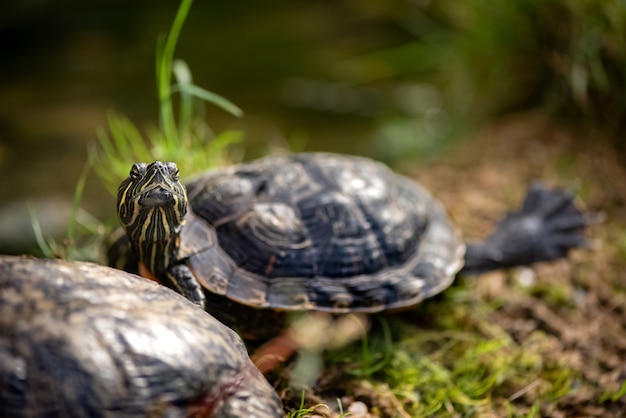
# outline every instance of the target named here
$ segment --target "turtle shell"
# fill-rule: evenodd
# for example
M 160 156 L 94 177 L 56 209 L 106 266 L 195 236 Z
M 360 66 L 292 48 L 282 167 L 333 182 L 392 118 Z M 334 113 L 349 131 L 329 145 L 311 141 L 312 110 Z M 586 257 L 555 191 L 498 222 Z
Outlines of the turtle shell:
M 273 389 L 251 362 L 240 339 L 234 332 L 176 293 L 145 279 L 111 268 L 84 263 L 0 256 L 0 398 L 0 416 L 47 416 L 92 417 L 110 416 L 141 417 L 150 416 L 283 417 L 281 403 Z
M 456 228 L 452 225 L 440 204 L 420 185 L 391 171 L 387 166 L 365 158 L 318 153 L 270 157 L 203 174 L 186 184 L 190 209 L 182 232 L 181 253 L 199 281 L 209 291 L 248 306 L 281 310 L 317 310 L 341 313 L 351 311 L 373 312 L 410 306 L 447 288 L 462 266 L 465 247 Z

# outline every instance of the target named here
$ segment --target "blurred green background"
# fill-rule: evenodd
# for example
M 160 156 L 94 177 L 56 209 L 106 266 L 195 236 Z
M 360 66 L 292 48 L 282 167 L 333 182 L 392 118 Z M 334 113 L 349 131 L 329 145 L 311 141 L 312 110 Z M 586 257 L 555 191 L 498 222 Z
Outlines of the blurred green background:
M 195 3 L 183 29 L 175 55 L 188 63 L 198 84 L 231 100 L 245 111 L 245 118 L 237 119 L 215 107 L 206 106 L 206 118 L 213 130 L 238 129 L 245 133 L 244 145 L 237 153 L 245 160 L 279 149 L 320 150 L 363 154 L 392 164 L 435 158 L 475 128 L 508 113 L 534 109 L 590 132 L 601 132 L 609 147 L 623 153 L 626 116 L 626 5 L 625 1 L 515 0 L 494 3 L 486 0 L 392 0 L 287 1 L 275 0 L 255 3 L 215 1 Z M 179 3 L 160 0 L 120 1 L 30 0 L 3 4 L 0 16 L 0 42 L 3 57 L 0 67 L 0 252 L 24 252 L 33 245 L 32 228 L 26 202 L 31 201 L 39 214 L 46 234 L 61 234 L 69 216 L 72 194 L 98 127 L 106 126 L 107 112 L 114 109 L 129 116 L 140 127 L 156 123 L 158 105 L 154 72 L 154 54 L 157 35 L 168 30 Z M 112 218 L 114 200 L 92 173 L 82 203 L 87 212 L 101 219 Z

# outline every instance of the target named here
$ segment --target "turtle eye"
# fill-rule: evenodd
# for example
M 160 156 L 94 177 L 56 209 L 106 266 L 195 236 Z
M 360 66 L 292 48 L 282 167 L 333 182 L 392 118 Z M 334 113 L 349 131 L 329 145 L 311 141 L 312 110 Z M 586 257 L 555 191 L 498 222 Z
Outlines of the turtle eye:
M 129 174 L 131 179 L 134 180 L 139 180 L 145 173 L 147 165 L 144 163 L 134 163 L 132 167 Z
M 165 164 L 173 181 L 178 181 L 180 177 L 179 174 L 179 169 L 178 169 L 176 164 L 172 162 L 169 162 Z

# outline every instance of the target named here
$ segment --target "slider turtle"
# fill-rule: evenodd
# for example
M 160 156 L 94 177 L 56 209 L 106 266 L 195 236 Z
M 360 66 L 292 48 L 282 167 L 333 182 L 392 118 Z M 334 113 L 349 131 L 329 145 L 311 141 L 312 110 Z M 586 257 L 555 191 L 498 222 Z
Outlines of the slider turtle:
M 110 264 L 134 272 L 141 272 L 177 291 L 223 320 L 230 322 L 238 316 L 254 328 L 258 310 L 281 311 L 374 312 L 407 308 L 446 289 L 458 272 L 474 273 L 566 257 L 569 249 L 586 245 L 584 231 L 589 218 L 574 205 L 572 195 L 560 189 L 549 189 L 537 182 L 531 186 L 520 210 L 507 214 L 494 232 L 481 242 L 466 244 L 438 201 L 424 188 L 414 181 L 395 173 L 383 164 L 366 158 L 325 153 L 302 153 L 282 156 L 273 156 L 203 173 L 182 185 L 175 162 L 136 163 L 118 189 L 117 208 L 123 231 L 108 251 Z
M 113 416 L 136 417 L 183 417 L 192 416 L 221 418 L 248 417 L 283 417 L 282 406 L 277 394 L 251 362 L 240 338 L 230 329 L 170 289 L 123 271 L 89 263 L 0 256 L 0 416 L 7 417 L 96 417 Z

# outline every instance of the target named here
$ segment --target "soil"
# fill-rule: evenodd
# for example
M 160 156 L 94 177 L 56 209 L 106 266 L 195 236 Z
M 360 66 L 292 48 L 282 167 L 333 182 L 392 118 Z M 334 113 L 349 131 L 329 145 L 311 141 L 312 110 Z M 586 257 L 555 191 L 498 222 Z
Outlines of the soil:
M 591 212 L 602 212 L 604 221 L 589 228 L 588 234 L 592 249 L 572 251 L 569 260 L 532 266 L 533 279 L 564 290 L 565 297 L 561 299 L 523 293 L 499 272 L 471 283 L 474 298 L 505 298 L 507 303 L 490 314 L 490 319 L 518 341 L 523 341 L 537 329 L 549 336 L 550 349 L 544 351 L 546 357 L 553 357 L 566 362 L 578 375 L 575 388 L 539 412 L 541 416 L 568 417 L 626 416 L 626 396 L 615 399 L 603 399 L 603 394 L 618 392 L 626 378 L 626 167 L 608 142 L 591 134 L 581 134 L 535 114 L 524 114 L 513 117 L 485 129 L 464 141 L 447 155 L 436 162 L 400 169 L 426 186 L 444 204 L 453 220 L 458 224 L 468 240 L 484 237 L 506 210 L 518 206 L 528 184 L 539 178 L 548 184 L 577 190 L 581 205 Z M 409 416 L 391 393 L 381 394 L 379 389 L 362 382 L 356 387 L 335 387 L 336 393 L 348 393 L 343 402 L 347 409 L 353 399 L 363 400 L 371 409 L 383 411 L 382 416 Z M 330 388 L 328 382 L 341 382 L 332 376 L 340 371 L 326 370 L 325 382 L 319 382 L 309 395 L 308 403 L 323 402 Z M 531 408 L 533 404 L 533 387 L 530 385 L 514 395 Z M 337 416 L 326 412 L 320 411 L 318 416 Z

